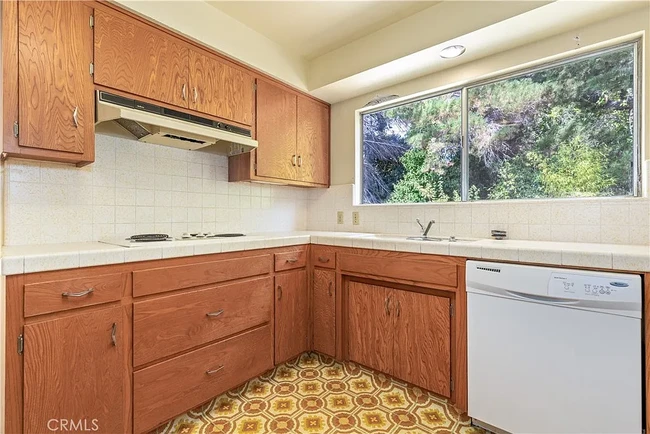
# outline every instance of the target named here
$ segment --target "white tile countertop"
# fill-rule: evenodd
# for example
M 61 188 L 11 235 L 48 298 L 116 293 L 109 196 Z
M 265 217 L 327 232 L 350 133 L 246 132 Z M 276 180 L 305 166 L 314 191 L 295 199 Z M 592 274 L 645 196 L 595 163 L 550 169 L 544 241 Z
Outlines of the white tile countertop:
M 239 238 L 158 242 L 130 248 L 116 246 L 98 242 L 21 246 L 5 246 L 2 250 L 2 275 L 8 275 L 169 258 L 287 246 L 313 243 L 336 246 L 467 257 L 488 260 L 599 268 L 626 271 L 650 271 L 650 246 L 573 243 L 513 240 L 500 241 L 487 239 L 451 242 L 447 241 L 419 241 L 407 240 L 405 236 L 378 235 L 363 233 L 329 232 L 297 232 L 254 234 Z

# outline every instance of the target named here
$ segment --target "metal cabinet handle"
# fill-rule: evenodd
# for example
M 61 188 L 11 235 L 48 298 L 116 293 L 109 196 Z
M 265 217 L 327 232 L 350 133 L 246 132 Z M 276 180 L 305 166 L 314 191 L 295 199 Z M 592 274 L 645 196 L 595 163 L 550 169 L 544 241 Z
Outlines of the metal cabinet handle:
M 318 261 L 322 263 L 328 263 L 330 260 L 330 258 L 328 258 L 318 257 Z
M 212 375 L 222 370 L 226 366 L 222 365 L 215 369 L 205 371 L 207 375 Z
M 293 155 L 292 158 L 292 165 L 295 167 L 297 163 L 296 164 L 296 160 L 297 156 L 295 155 Z
M 193 88 L 194 102 L 196 103 L 198 99 L 198 97 L 197 88 L 195 87 Z
M 89 288 L 89 289 L 79 292 L 64 292 L 62 293 L 62 297 L 82 297 L 88 295 L 89 295 L 94 292 L 94 288 Z
M 332 295 L 332 290 L 333 282 L 330 281 L 329 284 L 328 289 L 328 293 L 331 298 Z
M 113 323 L 112 327 L 111 336 L 112 344 L 113 346 L 117 346 L 117 342 L 116 335 L 117 327 L 116 323 Z
M 278 290 L 278 300 L 281 300 L 282 298 L 282 288 L 279 284 L 277 288 Z
M 72 117 L 73 115 L 73 121 L 76 128 L 78 128 L 79 125 L 78 120 L 78 107 L 75 107 L 73 111 Z
M 182 98 L 185 102 L 186 98 L 186 87 L 187 87 L 185 83 L 184 83 L 182 87 Z
M 297 259 L 288 259 L 287 258 L 286 263 L 288 263 L 292 264 L 297 262 L 299 260 Z
M 385 310 L 387 315 L 390 316 L 390 311 L 389 307 L 390 301 L 390 297 L 386 297 L 385 302 Z
M 301 167 L 302 165 L 302 157 L 300 154 L 298 157 L 298 167 Z
M 224 313 L 224 311 L 225 310 L 221 309 L 220 310 L 213 312 L 206 313 L 206 316 L 209 317 L 217 317 Z
M 401 306 L 401 302 L 399 301 L 397 302 L 396 311 L 396 316 L 398 317 L 400 316 Z

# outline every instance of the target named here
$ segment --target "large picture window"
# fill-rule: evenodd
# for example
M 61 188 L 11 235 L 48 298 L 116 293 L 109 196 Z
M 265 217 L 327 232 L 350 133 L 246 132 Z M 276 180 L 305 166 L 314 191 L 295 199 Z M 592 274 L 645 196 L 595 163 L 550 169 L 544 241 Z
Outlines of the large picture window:
M 362 201 L 369 204 L 438 202 L 469 200 L 484 200 L 636 195 L 639 191 L 637 88 L 636 80 L 637 50 L 636 42 L 485 82 L 474 83 L 465 87 L 410 102 L 379 109 L 370 108 L 361 112 Z

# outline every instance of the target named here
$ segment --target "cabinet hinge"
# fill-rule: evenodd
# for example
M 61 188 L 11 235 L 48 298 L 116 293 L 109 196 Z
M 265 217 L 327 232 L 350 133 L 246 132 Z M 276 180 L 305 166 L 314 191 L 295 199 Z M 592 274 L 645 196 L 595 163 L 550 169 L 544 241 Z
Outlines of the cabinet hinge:
M 254 85 L 254 89 L 256 92 L 257 88 L 257 82 L 255 82 Z
M 94 75 L 94 63 L 91 62 L 90 65 L 90 69 L 89 67 L 90 73 L 90 75 Z
M 454 315 L 454 307 L 453 303 L 450 303 L 449 307 L 449 311 L 450 317 L 453 317 Z
M 90 15 L 89 22 L 89 24 L 90 28 L 94 28 L 94 15 Z
M 454 390 L 454 383 L 453 379 L 450 379 L 450 391 L 453 392 Z
M 23 354 L 24 350 L 24 336 L 21 334 L 20 334 L 17 340 L 17 350 L 18 354 Z
M 13 134 L 16 139 L 19 135 L 19 126 L 18 121 L 15 121 L 13 124 Z

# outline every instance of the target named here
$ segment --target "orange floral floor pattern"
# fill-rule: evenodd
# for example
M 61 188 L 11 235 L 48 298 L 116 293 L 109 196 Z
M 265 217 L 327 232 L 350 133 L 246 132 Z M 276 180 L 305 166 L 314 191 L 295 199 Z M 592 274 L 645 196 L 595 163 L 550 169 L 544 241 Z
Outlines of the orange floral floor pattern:
M 471 426 L 467 417 L 460 415 L 444 400 L 424 390 L 404 383 L 351 362 L 340 363 L 329 357 L 314 353 L 306 353 L 295 360 L 278 366 L 273 370 L 248 382 L 236 389 L 221 395 L 202 407 L 180 415 L 157 432 L 167 434 L 251 434 L 274 433 L 282 434 L 367 433 L 388 433 L 483 434 L 482 430 Z

